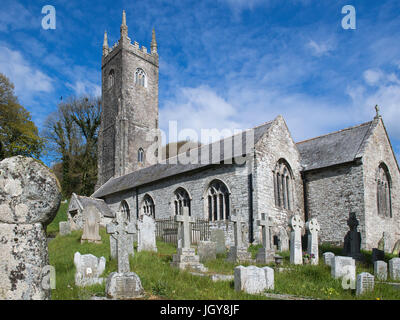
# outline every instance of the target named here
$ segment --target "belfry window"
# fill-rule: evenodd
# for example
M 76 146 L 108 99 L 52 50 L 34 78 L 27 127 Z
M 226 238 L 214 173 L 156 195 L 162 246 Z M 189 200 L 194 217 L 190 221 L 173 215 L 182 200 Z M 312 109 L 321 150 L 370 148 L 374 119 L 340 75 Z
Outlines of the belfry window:
M 378 167 L 377 182 L 377 203 L 378 215 L 386 217 L 392 217 L 391 206 L 391 184 L 389 172 L 387 167 L 384 163 L 380 163 L 382 164 Z
M 174 211 L 175 215 L 182 215 L 183 213 L 183 207 L 188 207 L 189 209 L 189 215 L 191 215 L 191 203 L 189 195 L 187 191 L 181 187 L 174 192 Z
M 144 161 L 144 152 L 143 148 L 139 148 L 138 153 L 138 161 L 139 163 L 143 163 Z
M 109 72 L 108 79 L 108 87 L 109 89 L 113 87 L 115 83 L 115 73 L 113 69 Z
M 207 193 L 207 197 L 205 198 L 209 221 L 225 220 L 229 219 L 230 211 L 230 201 L 229 197 L 230 195 L 227 187 L 221 180 L 215 180 L 210 183 Z
M 137 68 L 135 74 L 135 84 L 142 87 L 147 87 L 147 78 L 146 74 L 143 69 L 139 68 Z
M 292 210 L 293 194 L 293 178 L 291 169 L 288 163 L 284 159 L 280 159 L 277 163 L 273 172 L 274 182 L 274 193 L 275 203 L 276 207 L 281 208 L 288 210 Z

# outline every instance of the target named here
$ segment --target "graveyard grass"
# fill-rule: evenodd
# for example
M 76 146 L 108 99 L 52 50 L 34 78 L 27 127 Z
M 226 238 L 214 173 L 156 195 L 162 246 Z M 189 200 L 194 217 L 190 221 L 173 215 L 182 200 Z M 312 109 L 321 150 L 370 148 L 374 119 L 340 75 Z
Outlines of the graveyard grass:
M 176 253 L 176 246 L 161 241 L 157 241 L 158 252 L 136 252 L 136 247 L 134 257 L 130 258 L 131 270 L 139 275 L 146 294 L 144 299 L 203 300 L 208 299 L 215 300 L 224 299 L 228 300 L 251 299 L 269 299 L 263 295 L 253 295 L 234 291 L 234 281 L 222 281 L 214 282 L 208 277 L 195 276 L 186 271 L 171 268 L 172 254 Z M 367 293 L 358 297 L 355 294 L 355 290 L 344 290 L 341 285 L 341 281 L 333 279 L 330 274 L 330 267 L 324 265 L 322 257 L 320 257 L 320 264 L 316 266 L 306 265 L 289 265 L 289 252 L 278 253 L 285 258 L 281 267 L 285 269 L 282 273 L 275 270 L 275 288 L 271 293 L 287 294 L 318 299 L 370 299 L 375 300 L 400 299 L 400 291 L 375 280 L 375 289 L 373 293 Z M 100 228 L 102 244 L 80 243 L 82 231 L 73 231 L 70 235 L 64 236 L 57 235 L 54 240 L 49 242 L 49 254 L 50 264 L 56 268 L 56 289 L 52 291 L 52 299 L 61 300 L 86 300 L 94 296 L 105 297 L 105 284 L 86 287 L 76 287 L 74 281 L 75 267 L 73 261 L 74 254 L 78 251 L 82 254 L 90 253 L 98 257 L 105 256 L 107 263 L 102 277 L 106 278 L 109 273 L 117 270 L 117 263 L 116 259 L 110 260 L 109 237 L 106 233 L 104 228 Z M 234 267 L 240 265 L 225 261 L 226 255 L 218 254 L 216 260 L 205 262 L 209 274 L 233 274 Z M 58 221 L 65 221 L 67 204 L 62 204 L 58 215 L 54 221 L 54 225 L 50 224 L 47 229 L 50 235 L 58 234 Z M 371 264 L 357 264 L 357 273 L 366 272 L 373 274 L 373 268 Z M 341 249 L 323 245 L 320 249 L 320 256 L 324 252 L 331 251 L 337 254 L 341 254 Z M 260 245 L 248 248 L 254 257 Z M 371 252 L 363 252 L 369 262 Z M 386 262 L 392 257 L 388 254 L 385 258 Z

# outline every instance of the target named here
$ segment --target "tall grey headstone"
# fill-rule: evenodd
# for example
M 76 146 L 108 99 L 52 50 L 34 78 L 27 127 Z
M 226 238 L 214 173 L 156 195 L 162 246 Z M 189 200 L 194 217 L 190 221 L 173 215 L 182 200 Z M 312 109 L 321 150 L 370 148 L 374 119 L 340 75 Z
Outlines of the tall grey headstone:
M 385 281 L 387 280 L 387 272 L 388 274 L 387 268 L 388 270 L 387 263 L 379 260 L 374 262 L 374 274 L 378 280 Z
M 324 263 L 329 266 L 332 266 L 332 261 L 335 256 L 335 254 L 331 252 L 325 252 L 323 255 Z
M 132 239 L 131 235 L 137 231 L 133 222 L 129 222 L 125 219 L 124 214 L 120 209 L 117 213 L 116 219 L 113 223 L 106 225 L 107 233 L 114 234 L 117 241 L 118 272 L 113 272 L 108 276 L 106 284 L 106 291 L 107 297 L 115 299 L 129 299 L 141 297 L 143 296 L 144 292 L 140 279 L 136 273 L 130 271 L 129 256 L 130 255 L 128 249 Z
M 218 254 L 222 254 L 226 253 L 225 234 L 224 230 L 217 229 L 213 229 L 211 230 L 210 231 L 210 240 L 216 243 L 216 253 Z
M 31 158 L 17 156 L 1 160 L 0 165 L 0 271 L 0 300 L 41 300 L 50 299 L 52 285 L 51 270 L 49 266 L 47 240 L 45 228 L 54 218 L 58 210 L 61 199 L 61 187 L 56 177 L 48 168 Z
M 70 223 L 66 221 L 63 221 L 59 223 L 59 232 L 60 236 L 70 235 L 71 231 Z
M 393 259 L 389 260 L 389 275 L 391 279 L 396 280 L 400 280 L 400 258 L 391 258 Z
M 204 262 L 210 260 L 215 260 L 216 258 L 216 243 L 212 241 L 199 241 L 197 250 L 200 262 Z
M 106 260 L 104 257 L 98 258 L 92 254 L 88 254 L 82 255 L 77 251 L 74 256 L 74 262 L 76 270 L 75 275 L 75 285 L 80 286 L 88 286 L 96 284 L 102 284 L 105 279 L 100 277 L 103 272 L 104 272 L 106 264 Z
M 367 292 L 370 292 L 374 290 L 374 276 L 369 273 L 365 272 L 363 272 L 357 275 L 356 291 L 356 295 L 361 295 Z
M 311 220 L 306 223 L 306 228 L 309 234 L 308 239 L 308 244 L 307 251 L 311 258 L 311 264 L 314 265 L 318 265 L 319 261 L 318 239 L 318 234 L 320 230 L 320 226 L 316 218 L 312 218 Z
M 138 245 L 137 250 L 138 252 L 143 251 L 150 251 L 157 252 L 156 239 L 156 225 L 154 220 L 151 216 L 147 215 L 142 215 L 142 219 L 138 221 Z
M 102 243 L 101 238 L 99 232 L 101 218 L 101 214 L 100 213 L 94 205 L 89 205 L 86 209 L 84 213 L 84 217 L 83 232 L 81 239 L 81 243 L 82 243 L 86 241 L 92 243 Z
M 291 219 L 291 226 L 293 231 L 291 232 L 290 251 L 290 263 L 293 264 L 303 264 L 302 250 L 301 235 L 301 231 L 304 226 L 304 223 L 299 215 L 294 215 Z
M 279 234 L 278 251 L 280 251 L 280 252 L 289 250 L 289 237 L 287 232 L 285 228 L 284 227 L 280 227 L 279 230 Z
M 231 246 L 227 257 L 227 261 L 234 262 L 241 262 L 252 261 L 251 253 L 247 251 L 247 247 L 242 238 L 242 213 L 237 213 L 236 217 L 231 215 L 229 219 L 234 225 L 234 230 L 235 246 Z
M 257 226 L 261 227 L 263 247 L 259 249 L 257 254 L 256 256 L 256 260 L 258 263 L 262 263 L 266 264 L 274 261 L 275 252 L 272 248 L 271 238 L 271 234 L 270 230 L 273 225 L 272 220 L 269 216 L 265 217 L 265 213 L 262 213 L 262 218 L 259 220 L 257 220 Z
M 274 270 L 269 267 L 260 268 L 255 266 L 250 266 L 246 267 L 242 266 L 237 266 L 234 270 L 234 285 L 235 291 L 243 291 L 250 294 L 259 294 L 266 290 L 274 290 Z

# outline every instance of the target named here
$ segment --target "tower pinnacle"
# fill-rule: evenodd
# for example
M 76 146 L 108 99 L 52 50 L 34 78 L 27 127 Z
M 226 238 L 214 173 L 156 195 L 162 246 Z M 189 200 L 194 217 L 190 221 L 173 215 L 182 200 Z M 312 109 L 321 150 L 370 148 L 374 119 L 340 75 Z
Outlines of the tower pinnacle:
M 107 31 L 105 31 L 104 35 L 103 50 L 103 55 L 109 54 L 108 53 L 108 48 L 109 50 L 108 44 Z
M 128 28 L 126 22 L 126 15 L 125 10 L 123 10 L 122 17 L 122 23 L 120 29 L 121 39 L 123 38 L 127 38 L 128 36 Z
M 156 39 L 155 30 L 153 27 L 152 34 L 151 50 L 151 53 L 157 53 L 157 44 Z

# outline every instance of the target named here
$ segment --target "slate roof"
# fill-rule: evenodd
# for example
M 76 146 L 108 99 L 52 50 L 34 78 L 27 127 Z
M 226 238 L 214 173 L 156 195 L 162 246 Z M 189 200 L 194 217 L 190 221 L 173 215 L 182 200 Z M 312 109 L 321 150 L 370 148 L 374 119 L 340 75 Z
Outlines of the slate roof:
M 371 121 L 357 126 L 345 129 L 307 140 L 296 143 L 301 156 L 301 163 L 305 171 L 322 168 L 334 165 L 353 161 L 357 158 L 362 157 L 366 142 L 373 130 L 375 122 Z
M 160 163 L 125 175 L 117 178 L 112 178 L 100 187 L 91 197 L 100 198 L 110 194 L 130 189 L 152 182 L 179 174 L 200 169 L 207 166 L 219 164 L 222 162 L 229 163 L 228 161 L 234 158 L 251 153 L 254 146 L 268 130 L 272 126 L 273 120 L 251 129 L 242 132 L 233 136 L 190 150 L 190 161 L 185 162 L 189 164 L 183 164 L 178 160 L 180 155 L 167 159 L 164 163 Z M 247 137 L 251 137 L 254 132 L 254 145 Z M 210 152 L 215 149 L 219 152 Z M 186 153 L 181 155 L 186 157 Z
M 109 217 L 113 218 L 114 214 L 105 202 L 105 201 L 101 199 L 97 199 L 92 197 L 88 197 L 77 195 L 77 197 L 83 208 L 85 208 L 90 205 L 94 205 L 105 217 Z

